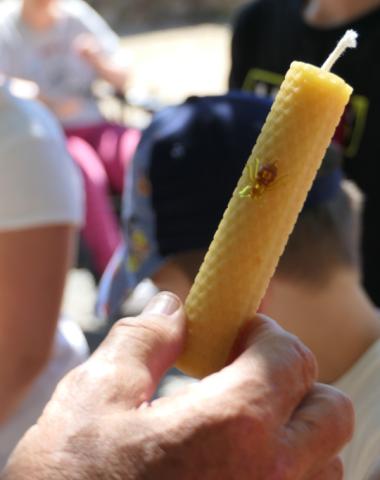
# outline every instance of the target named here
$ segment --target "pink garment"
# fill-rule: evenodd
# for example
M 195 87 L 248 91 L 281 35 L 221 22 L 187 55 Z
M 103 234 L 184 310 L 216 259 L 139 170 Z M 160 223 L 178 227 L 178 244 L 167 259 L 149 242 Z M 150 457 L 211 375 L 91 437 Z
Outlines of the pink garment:
M 119 125 L 104 122 L 104 123 L 83 127 L 66 129 L 67 144 L 69 152 L 82 171 L 86 196 L 86 217 L 83 232 L 83 237 L 89 249 L 99 274 L 103 272 L 114 251 L 121 240 L 121 231 L 110 200 L 110 192 L 118 194 L 122 193 L 125 172 L 131 161 L 140 138 L 140 131 L 132 128 L 126 128 Z

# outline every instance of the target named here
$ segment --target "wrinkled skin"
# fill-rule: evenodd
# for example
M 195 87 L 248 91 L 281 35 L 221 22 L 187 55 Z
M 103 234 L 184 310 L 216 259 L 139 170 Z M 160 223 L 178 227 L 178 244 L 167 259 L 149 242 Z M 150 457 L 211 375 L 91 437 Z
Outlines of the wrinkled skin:
M 7 480 L 31 479 L 36 480 L 158 479 L 173 480 L 260 480 L 333 480 L 343 478 L 341 462 L 336 455 L 352 434 L 353 413 L 350 401 L 334 388 L 315 383 L 316 367 L 313 355 L 294 337 L 283 330 L 272 321 L 261 316 L 255 318 L 240 340 L 235 360 L 221 371 L 168 397 L 149 402 L 160 378 L 178 356 L 184 345 L 184 314 L 177 298 L 164 292 L 156 297 L 141 316 L 119 321 L 96 353 L 84 364 L 70 373 L 60 384 L 37 425 L 30 429 L 14 453 L 3 478 Z

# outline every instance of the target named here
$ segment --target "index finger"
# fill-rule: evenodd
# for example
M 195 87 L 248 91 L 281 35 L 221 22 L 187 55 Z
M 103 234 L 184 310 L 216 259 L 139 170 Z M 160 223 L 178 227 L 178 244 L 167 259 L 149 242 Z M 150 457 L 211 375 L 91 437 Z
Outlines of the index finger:
M 287 332 L 271 319 L 262 315 L 257 315 L 245 335 L 245 347 L 240 355 L 228 366 L 219 372 L 201 381 L 198 388 L 215 396 L 215 402 L 227 402 L 232 399 L 240 398 L 244 403 L 262 407 L 266 414 L 270 411 L 268 421 L 278 425 L 287 423 L 297 406 L 313 387 L 317 374 L 317 368 L 314 356 L 309 349 L 302 344 L 298 338 Z

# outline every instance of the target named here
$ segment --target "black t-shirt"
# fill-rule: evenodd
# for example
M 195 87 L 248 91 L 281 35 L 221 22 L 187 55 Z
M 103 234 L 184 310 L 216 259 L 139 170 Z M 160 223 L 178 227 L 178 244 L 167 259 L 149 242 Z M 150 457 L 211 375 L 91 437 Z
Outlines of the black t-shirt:
M 378 74 L 380 74 L 380 8 L 375 9 L 350 23 L 336 28 L 316 28 L 305 23 L 302 14 L 304 0 L 255 0 L 242 9 L 236 18 L 232 45 L 232 66 L 230 78 L 230 88 L 252 90 L 265 95 L 274 95 L 293 60 L 305 61 L 317 65 L 322 65 L 338 41 L 350 27 L 359 33 L 358 48 L 345 53 L 333 67 L 333 71 L 346 80 L 355 90 L 336 136 L 345 146 L 345 170 L 348 176 L 357 182 L 367 197 L 363 219 L 362 251 L 364 283 L 373 300 L 380 306 L 380 284 L 378 278 L 380 267 L 380 231 L 378 224 L 380 205 L 380 134 L 378 138 L 378 116 L 380 112 L 380 92 Z
M 352 28 L 359 33 L 359 42 L 357 50 L 350 50 L 333 66 L 333 71 L 346 80 L 355 90 L 345 117 L 345 121 L 337 135 L 344 144 L 346 153 L 345 170 L 349 177 L 354 179 L 367 195 L 380 197 L 380 138 L 378 138 L 378 120 L 375 114 L 380 114 L 380 83 L 377 76 L 380 72 L 380 9 L 376 9 L 353 22 L 336 28 L 325 29 L 312 27 L 304 22 L 302 15 L 303 0 L 257 0 L 244 7 L 239 13 L 236 19 L 232 44 L 232 67 L 230 77 L 230 89 L 255 90 L 259 93 L 270 94 L 277 89 L 292 60 L 304 61 L 321 66 L 348 28 Z

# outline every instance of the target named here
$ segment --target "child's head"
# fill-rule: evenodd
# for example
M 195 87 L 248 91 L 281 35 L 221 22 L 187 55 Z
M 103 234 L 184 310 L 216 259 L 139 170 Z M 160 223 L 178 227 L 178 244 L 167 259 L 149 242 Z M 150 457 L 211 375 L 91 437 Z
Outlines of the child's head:
M 359 255 L 361 196 L 354 184 L 343 179 L 341 167 L 342 156 L 339 150 L 332 146 L 327 153 L 314 184 L 278 264 L 274 279 L 315 290 L 329 288 L 330 281 L 338 274 L 344 272 L 355 272 L 359 274 L 360 259 Z M 177 292 L 183 292 L 187 293 L 199 269 L 207 249 L 202 248 L 173 254 L 152 277 L 160 289 L 169 289 L 178 288 Z
M 143 135 L 127 177 L 123 202 L 124 237 L 127 242 L 115 255 L 101 282 L 99 296 L 100 314 L 105 316 L 114 314 L 127 294 L 144 278 L 153 278 L 160 288 L 172 290 L 184 297 L 211 241 L 231 195 L 271 106 L 270 101 L 239 92 L 217 97 L 193 97 L 180 105 L 167 108 L 157 114 Z
M 201 263 L 271 106 L 268 100 L 240 92 L 218 97 L 192 98 L 182 105 L 166 109 L 157 115 L 143 136 L 134 160 L 133 170 L 128 176 L 124 201 L 124 221 L 126 244 L 116 255 L 101 284 L 100 304 L 108 304 L 103 314 L 112 315 L 126 296 L 143 278 L 151 277 L 160 289 L 171 290 L 185 298 Z M 319 182 L 320 188 L 314 195 L 330 200 L 329 205 L 322 208 L 317 198 L 309 197 L 309 210 L 305 209 L 302 221 L 290 243 L 289 252 L 280 264 L 280 274 L 293 278 L 308 274 L 307 268 L 303 268 L 302 255 L 307 255 L 306 246 L 297 251 L 299 242 L 308 241 L 308 234 L 318 246 L 318 251 L 329 250 L 336 237 L 344 237 L 346 230 L 350 234 L 350 220 L 344 206 L 344 198 L 336 202 L 334 197 L 340 187 L 340 170 L 335 159 L 339 154 L 332 148 L 326 162 Z M 344 243 L 342 254 L 336 244 L 336 260 L 342 261 L 351 256 Z M 345 224 L 335 233 L 334 215 Z M 293 261 L 301 264 L 293 275 L 291 265 Z M 323 229 L 323 239 L 319 236 L 319 223 Z M 307 264 L 313 268 L 312 259 Z
M 310 289 L 327 288 L 330 281 L 337 274 L 343 271 L 359 272 L 359 263 L 360 218 L 361 198 L 359 192 L 353 184 L 343 180 L 340 162 L 342 156 L 331 147 L 326 156 L 303 209 L 299 217 L 276 270 L 275 279 L 290 282 Z

